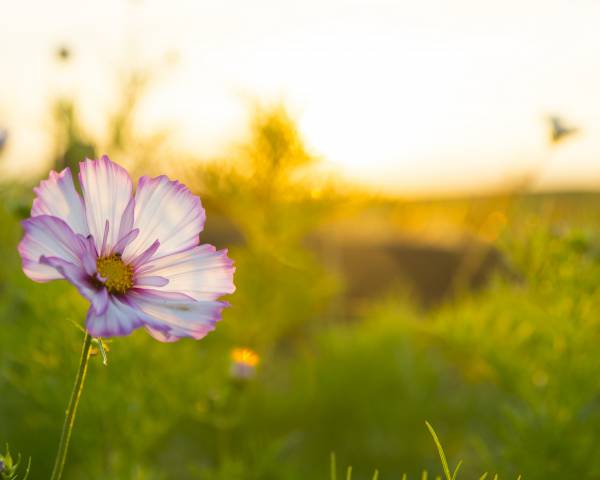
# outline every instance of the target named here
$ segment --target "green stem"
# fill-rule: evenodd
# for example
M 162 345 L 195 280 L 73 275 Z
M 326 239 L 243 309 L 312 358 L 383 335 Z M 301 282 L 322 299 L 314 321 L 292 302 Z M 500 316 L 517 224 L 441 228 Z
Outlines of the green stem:
M 67 409 L 59 446 L 51 478 L 51 480 L 61 480 L 68 449 L 77 409 L 83 388 L 84 382 L 86 376 L 92 338 L 86 331 L 84 339 L 79 367 L 70 399 Z

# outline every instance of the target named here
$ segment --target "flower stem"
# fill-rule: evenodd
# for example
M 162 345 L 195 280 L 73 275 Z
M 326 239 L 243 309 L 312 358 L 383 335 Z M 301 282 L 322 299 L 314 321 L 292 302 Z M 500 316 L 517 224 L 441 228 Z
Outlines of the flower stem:
M 60 480 L 62 476 L 63 471 L 74 422 L 80 397 L 83 389 L 84 381 L 86 376 L 92 338 L 86 331 L 84 339 L 79 367 L 70 399 L 67 409 L 58 450 L 51 478 L 51 480 Z

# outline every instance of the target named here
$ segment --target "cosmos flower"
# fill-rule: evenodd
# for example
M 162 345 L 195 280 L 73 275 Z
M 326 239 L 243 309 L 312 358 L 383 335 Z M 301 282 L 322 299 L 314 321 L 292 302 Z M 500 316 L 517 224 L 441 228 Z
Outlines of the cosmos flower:
M 227 303 L 218 300 L 220 296 L 234 292 L 233 275 L 234 267 L 225 250 L 216 251 L 213 246 L 199 243 L 199 233 L 204 229 L 205 213 L 199 198 L 191 193 L 185 186 L 164 176 L 153 178 L 141 177 L 135 191 L 128 172 L 105 156 L 98 160 L 87 160 L 80 163 L 79 181 L 83 196 L 76 191 L 69 167 L 59 173 L 54 172 L 37 187 L 30 218 L 23 222 L 25 234 L 18 247 L 25 274 L 37 283 L 66 278 L 91 303 L 86 320 L 86 329 L 94 337 L 123 336 L 142 326 L 155 338 L 161 341 L 174 341 L 183 337 L 202 338 L 213 329 Z

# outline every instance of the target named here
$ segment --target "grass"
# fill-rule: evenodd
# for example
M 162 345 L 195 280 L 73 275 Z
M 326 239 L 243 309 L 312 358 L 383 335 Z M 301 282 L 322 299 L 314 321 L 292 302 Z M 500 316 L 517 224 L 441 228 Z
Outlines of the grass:
M 444 475 L 446 480 L 456 480 L 458 477 L 458 473 L 463 461 L 459 461 L 451 474 L 443 447 L 434 429 L 429 422 L 425 422 L 427 428 L 432 437 L 437 449 Z M 338 471 L 335 454 L 331 452 L 330 461 L 330 480 L 337 480 L 338 476 Z M 352 480 L 352 466 L 348 466 L 346 470 L 345 480 Z M 375 470 L 370 480 L 379 480 L 379 471 Z M 423 470 L 421 474 L 421 480 L 426 480 L 429 476 L 427 471 Z M 488 473 L 486 472 L 479 477 L 479 480 L 484 480 L 488 477 Z M 406 473 L 403 473 L 401 479 L 406 480 L 409 478 Z M 434 480 L 441 480 L 441 476 L 437 475 Z M 493 478 L 494 480 L 498 480 L 498 476 L 496 473 Z M 521 475 L 519 475 L 516 480 L 521 480 Z

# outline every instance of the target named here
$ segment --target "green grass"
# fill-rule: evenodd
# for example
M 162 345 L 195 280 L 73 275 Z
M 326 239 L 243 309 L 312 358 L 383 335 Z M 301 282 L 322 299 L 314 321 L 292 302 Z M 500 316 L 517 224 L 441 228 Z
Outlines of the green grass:
M 428 429 L 433 439 L 435 445 L 437 449 L 444 475 L 446 480 L 457 480 L 459 470 L 462 464 L 462 460 L 458 462 L 452 473 L 450 470 L 443 447 L 434 429 L 429 422 L 425 422 Z M 338 480 L 338 471 L 335 454 L 332 452 L 330 459 L 330 480 Z M 345 478 L 347 480 L 352 480 L 352 466 L 347 466 Z M 424 469 L 421 473 L 421 479 L 426 480 L 429 476 L 428 472 Z M 374 480 L 379 480 L 379 471 L 375 470 L 371 479 Z M 486 472 L 479 476 L 479 480 L 484 480 L 488 477 L 488 473 Z M 408 480 L 407 473 L 402 473 L 402 480 Z M 441 476 L 435 476 L 435 480 L 441 480 Z M 497 480 L 498 476 L 496 473 L 493 478 Z M 516 480 L 521 480 L 521 475 L 519 475 Z

